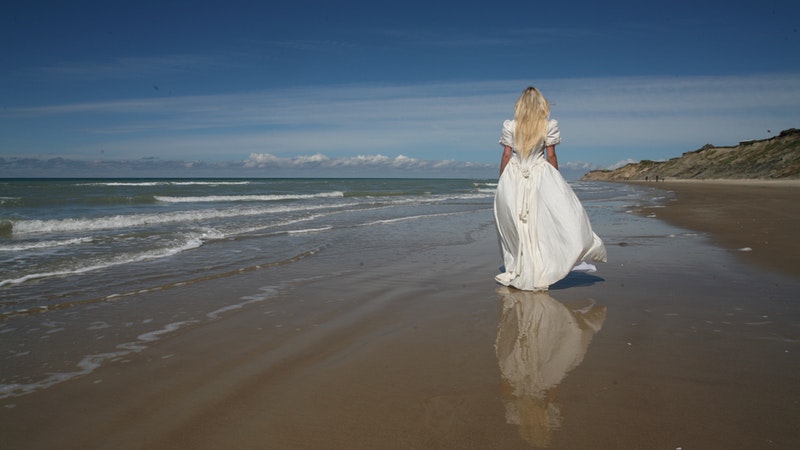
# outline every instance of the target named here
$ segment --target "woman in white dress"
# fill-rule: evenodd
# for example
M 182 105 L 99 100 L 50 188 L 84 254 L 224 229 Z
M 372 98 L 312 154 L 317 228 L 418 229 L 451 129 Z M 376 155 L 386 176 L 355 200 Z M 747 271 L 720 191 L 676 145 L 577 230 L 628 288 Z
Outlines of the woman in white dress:
M 586 259 L 606 262 L 606 251 L 602 241 L 593 231 L 583 206 L 559 172 L 555 148 L 561 141 L 558 121 L 549 118 L 549 104 L 537 88 L 529 87 L 520 96 L 515 107 L 515 120 L 505 120 L 499 143 L 504 147 L 497 190 L 494 203 L 495 218 L 500 238 L 505 271 L 494 278 L 501 284 L 523 290 L 543 291 L 566 276 L 576 264 Z

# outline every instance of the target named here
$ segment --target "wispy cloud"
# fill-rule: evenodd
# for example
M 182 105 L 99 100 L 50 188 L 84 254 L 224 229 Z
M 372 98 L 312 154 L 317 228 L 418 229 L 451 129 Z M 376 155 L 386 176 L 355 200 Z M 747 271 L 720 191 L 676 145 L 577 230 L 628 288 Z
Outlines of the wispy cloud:
M 493 176 L 496 171 L 496 165 L 452 160 L 427 160 L 402 156 L 390 157 L 382 155 L 359 155 L 354 157 L 332 158 L 320 153 L 290 157 L 281 157 L 266 153 L 253 153 L 245 161 L 193 161 L 165 160 L 150 157 L 132 160 L 109 160 L 105 159 L 85 160 L 58 157 L 52 158 L 0 158 L 0 177 L 60 177 L 67 173 L 71 176 L 102 177 L 136 177 L 181 176 L 192 177 L 215 176 L 247 177 L 292 176 L 323 176 L 376 177 L 399 176 L 444 177 L 461 177 L 480 178 Z
M 337 160 L 364 154 L 403 155 L 421 160 L 451 160 L 496 163 L 498 156 L 496 142 L 502 120 L 513 116 L 513 104 L 519 92 L 528 84 L 538 85 L 553 103 L 552 114 L 560 121 L 564 140 L 558 157 L 565 162 L 588 162 L 606 166 L 625 159 L 664 159 L 707 144 L 728 145 L 743 140 L 764 138 L 783 129 L 800 126 L 800 76 L 796 74 L 766 74 L 762 75 L 708 77 L 635 77 L 448 82 L 401 85 L 367 84 L 293 88 L 225 94 L 50 105 L 37 107 L 7 108 L 0 111 L 0 147 L 13 150 L 17 124 L 35 123 L 39 126 L 50 124 L 59 136 L 81 136 L 83 149 L 104 148 L 111 153 L 133 157 L 160 155 L 189 160 L 225 160 L 255 154 L 268 154 L 283 158 L 320 153 Z M 61 148 L 63 154 L 80 152 L 78 148 Z M 51 153 L 58 148 L 55 142 L 43 151 Z M 62 124 L 68 116 L 69 129 Z
M 439 170 L 469 170 L 492 169 L 494 165 L 452 160 L 426 160 L 399 155 L 395 157 L 390 157 L 382 155 L 359 155 L 354 157 L 330 158 L 320 153 L 308 156 L 280 157 L 267 153 L 254 153 L 242 164 L 246 168 L 288 168 L 315 169 L 319 168 L 336 169 L 340 168 L 373 169 L 428 170 L 432 169 Z

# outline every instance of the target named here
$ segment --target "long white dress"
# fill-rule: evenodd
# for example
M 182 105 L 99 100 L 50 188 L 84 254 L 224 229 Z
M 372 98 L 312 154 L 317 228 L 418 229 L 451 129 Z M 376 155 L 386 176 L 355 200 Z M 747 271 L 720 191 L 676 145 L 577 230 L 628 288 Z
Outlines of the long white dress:
M 523 290 L 547 290 L 549 286 L 565 277 L 582 260 L 606 261 L 606 250 L 601 239 L 594 233 L 582 204 L 558 171 L 547 161 L 544 153 L 546 146 L 559 144 L 561 140 L 558 122 L 551 118 L 548 123 L 546 137 L 523 162 L 515 151 L 499 179 L 494 202 L 494 212 L 501 243 L 505 271 L 494 278 L 501 284 Z M 514 148 L 515 121 L 508 120 L 503 123 L 503 129 L 499 143 Z

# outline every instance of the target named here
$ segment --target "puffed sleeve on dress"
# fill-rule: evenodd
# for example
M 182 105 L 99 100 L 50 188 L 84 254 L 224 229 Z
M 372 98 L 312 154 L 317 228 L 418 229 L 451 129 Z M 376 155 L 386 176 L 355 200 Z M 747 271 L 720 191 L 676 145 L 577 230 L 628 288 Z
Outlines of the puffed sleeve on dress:
M 514 140 L 515 122 L 512 120 L 504 120 L 502 129 L 501 136 L 499 140 L 499 144 L 503 146 L 509 146 L 513 148 L 514 144 Z
M 557 119 L 549 119 L 547 129 L 547 134 L 545 140 L 545 145 L 548 146 L 553 145 L 557 145 L 561 143 L 560 129 L 558 123 Z

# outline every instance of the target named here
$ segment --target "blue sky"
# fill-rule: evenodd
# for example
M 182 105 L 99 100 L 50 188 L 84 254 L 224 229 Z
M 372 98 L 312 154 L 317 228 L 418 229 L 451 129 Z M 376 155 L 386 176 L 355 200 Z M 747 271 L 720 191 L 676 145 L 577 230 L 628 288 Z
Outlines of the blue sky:
M 664 160 L 709 143 L 720 146 L 773 136 L 786 128 L 800 128 L 800 8 L 796 1 L 726 2 L 697 1 L 643 2 L 516 2 L 465 4 L 432 1 L 372 2 L 169 2 L 43 2 L 31 1 L 6 3 L 0 19 L 0 176 L 496 176 L 501 149 L 497 144 L 502 120 L 512 117 L 515 98 L 528 84 L 538 86 L 552 102 L 552 116 L 561 123 L 563 142 L 557 149 L 563 172 L 573 175 L 643 159 Z

